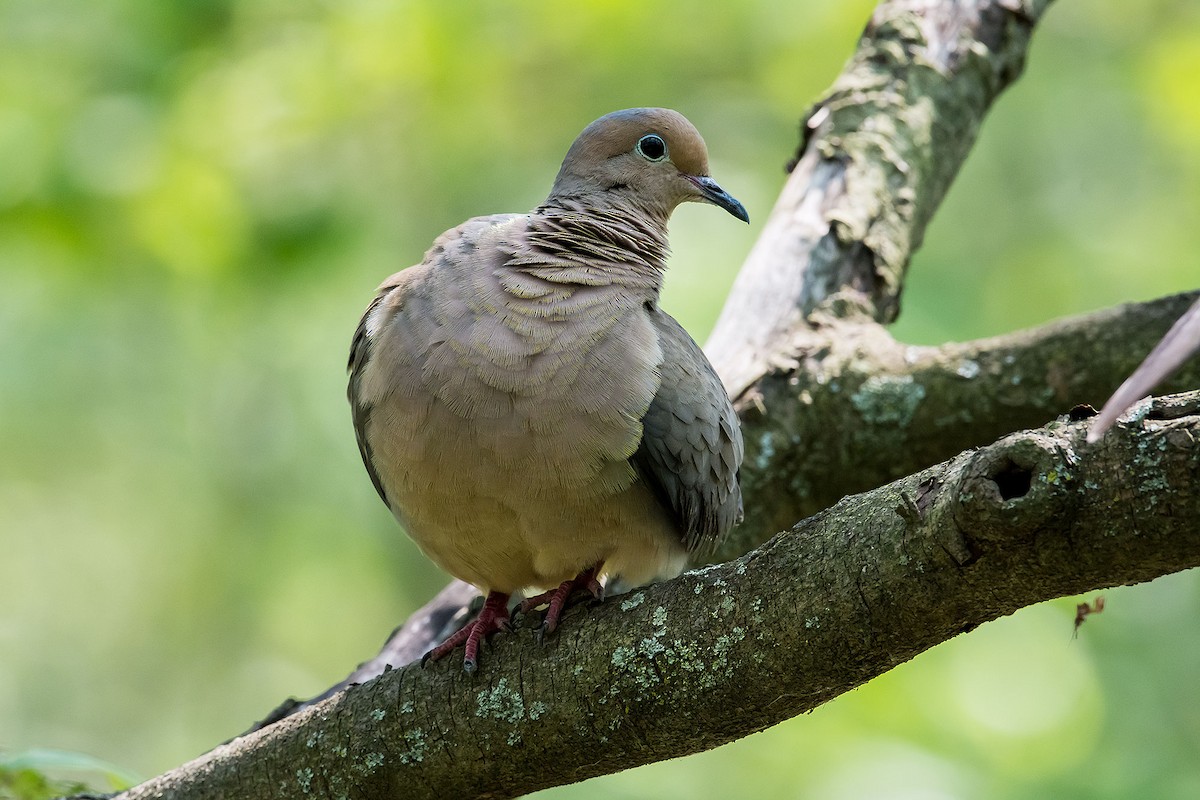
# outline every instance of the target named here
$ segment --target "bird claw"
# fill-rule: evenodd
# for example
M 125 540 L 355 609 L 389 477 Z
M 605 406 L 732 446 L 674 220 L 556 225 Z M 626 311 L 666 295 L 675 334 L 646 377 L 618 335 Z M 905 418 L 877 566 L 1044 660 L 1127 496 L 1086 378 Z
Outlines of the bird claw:
M 604 589 L 596 577 L 602 565 L 598 564 L 580 573 L 572 580 L 565 581 L 555 588 L 526 599 L 519 606 L 519 610 L 524 614 L 543 605 L 548 606 L 541 623 L 535 630 L 535 637 L 539 644 L 543 643 L 546 634 L 551 633 L 556 629 L 563 613 L 566 609 L 572 596 L 580 589 L 586 590 L 592 597 L 590 606 L 603 600 Z
M 500 630 L 511 630 L 507 605 L 509 595 L 497 592 L 491 592 L 478 616 L 431 650 L 422 657 L 422 668 L 431 660 L 436 661 L 453 651 L 460 644 L 465 644 L 463 668 L 470 675 L 478 669 L 478 654 L 480 639 L 486 642 L 491 648 L 491 635 Z

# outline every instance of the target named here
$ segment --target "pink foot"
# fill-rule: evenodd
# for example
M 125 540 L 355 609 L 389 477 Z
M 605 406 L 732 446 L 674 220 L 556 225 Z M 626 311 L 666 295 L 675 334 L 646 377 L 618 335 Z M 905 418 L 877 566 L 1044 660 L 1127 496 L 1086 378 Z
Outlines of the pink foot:
M 478 663 L 478 651 L 481 640 L 502 629 L 507 629 L 509 616 L 508 607 L 509 594 L 493 591 L 488 594 L 483 607 L 476 619 L 466 625 L 427 653 L 422 660 L 422 666 L 431 660 L 436 661 L 450 653 L 460 644 L 465 643 L 463 669 L 470 674 L 476 670 Z
M 602 565 L 598 564 L 580 573 L 572 580 L 565 581 L 556 588 L 523 600 L 520 606 L 521 613 L 527 613 L 543 605 L 549 605 L 543 620 L 542 628 L 545 633 L 554 632 L 571 596 L 577 589 L 586 589 L 595 600 L 603 599 L 603 588 L 597 578 Z

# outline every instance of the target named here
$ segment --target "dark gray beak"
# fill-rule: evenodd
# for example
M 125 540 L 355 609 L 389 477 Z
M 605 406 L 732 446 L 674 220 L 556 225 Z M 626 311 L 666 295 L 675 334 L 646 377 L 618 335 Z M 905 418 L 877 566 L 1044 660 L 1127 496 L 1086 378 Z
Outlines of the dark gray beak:
M 691 181 L 699 188 L 704 199 L 723 209 L 744 222 L 749 223 L 749 217 L 748 213 L 742 204 L 723 189 L 709 176 L 688 176 Z

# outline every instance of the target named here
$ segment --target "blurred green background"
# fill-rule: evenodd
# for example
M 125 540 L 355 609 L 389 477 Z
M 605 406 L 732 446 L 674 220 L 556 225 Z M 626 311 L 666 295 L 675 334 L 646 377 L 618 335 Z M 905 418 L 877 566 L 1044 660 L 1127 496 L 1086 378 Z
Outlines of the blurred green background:
M 446 581 L 399 532 L 360 466 L 344 397 L 344 360 L 356 320 L 381 278 L 418 260 L 435 235 L 471 215 L 529 209 L 544 197 L 567 145 L 588 121 L 614 108 L 653 104 L 680 108 L 707 136 L 716 177 L 750 209 L 756 224 L 741 227 L 710 207 L 683 207 L 673 223 L 674 263 L 663 302 L 702 340 L 781 185 L 801 115 L 848 58 L 874 4 L 866 0 L 700 4 L 655 0 L 561 3 L 245 0 L 0 0 L 0 750 L 44 747 L 85 752 L 147 777 L 173 767 L 243 729 L 288 695 L 310 696 L 340 678 Z M 827 707 L 721 750 L 541 794 L 545 798 L 1107 798 L 1200 796 L 1200 583 L 1193 572 L 1108 594 L 1108 608 L 1072 639 L 1073 601 L 1039 605 L 942 646 Z M 985 336 L 1104 306 L 1197 287 L 1200 273 L 1200 6 L 1193 1 L 1062 0 L 1037 32 L 1027 74 L 999 103 L 914 263 L 897 336 L 920 344 Z

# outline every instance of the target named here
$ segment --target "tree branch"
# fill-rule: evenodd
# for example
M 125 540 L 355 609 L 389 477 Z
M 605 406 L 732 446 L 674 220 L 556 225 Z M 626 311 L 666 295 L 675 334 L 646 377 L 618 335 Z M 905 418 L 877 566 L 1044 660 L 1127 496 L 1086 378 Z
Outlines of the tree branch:
M 1035 602 L 1108 586 L 1133 583 L 1200 564 L 1200 479 L 1200 392 L 1138 407 L 1135 418 L 1096 445 L 1086 445 L 1086 423 L 1063 419 L 1039 430 L 1022 432 L 863 495 L 849 497 L 734 562 L 695 571 L 592 608 L 576 607 L 558 634 L 538 647 L 531 621 L 525 620 L 513 635 L 499 637 L 483 671 L 473 679 L 451 662 L 394 670 L 125 793 L 126 799 L 252 796 L 262 800 L 307 796 L 503 798 L 715 747 L 816 707 L 949 638 Z
M 764 376 L 738 406 L 747 449 L 742 479 L 747 517 L 714 557 L 722 560 L 738 556 L 793 522 L 827 507 L 845 494 L 862 491 L 987 443 L 1009 431 L 1039 425 L 1078 404 L 1099 404 L 1200 294 L 1195 292 L 1061 320 L 1038 328 L 976 341 L 929 347 L 908 346 L 894 340 L 883 327 L 869 320 L 817 316 L 811 327 L 791 338 L 793 367 Z M 1200 385 L 1200 361 L 1193 360 L 1167 382 L 1165 391 L 1179 391 Z
M 874 320 L 890 323 L 898 312 L 904 274 L 928 224 L 975 141 L 977 131 L 994 100 L 1021 74 L 1032 31 L 1050 0 L 971 0 L 951 3 L 934 0 L 895 0 L 878 5 L 853 57 L 825 97 L 808 112 L 797 162 L 760 236 L 740 272 L 705 349 L 732 395 L 737 398 L 790 354 L 786 353 L 793 331 L 806 327 L 806 317 L 836 293 L 852 289 Z

